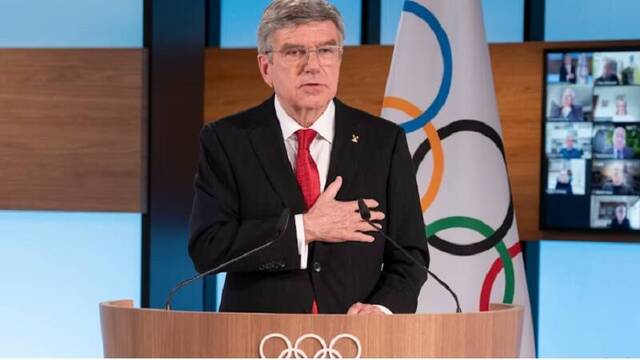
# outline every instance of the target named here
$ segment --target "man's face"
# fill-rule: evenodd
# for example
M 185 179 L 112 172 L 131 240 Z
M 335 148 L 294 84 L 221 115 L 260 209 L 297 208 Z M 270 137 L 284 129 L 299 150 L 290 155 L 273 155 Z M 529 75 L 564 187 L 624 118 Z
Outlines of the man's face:
M 613 185 L 618 186 L 620 186 L 624 184 L 624 179 L 623 172 L 621 168 L 615 167 L 617 168 L 614 168 L 612 176 L 612 181 Z
M 264 80 L 274 91 L 285 108 L 297 111 L 313 109 L 322 109 L 335 97 L 339 80 L 341 60 L 341 54 L 333 61 L 322 60 L 315 50 L 319 47 L 329 45 L 335 46 L 340 45 L 340 33 L 332 21 L 322 21 L 320 22 L 312 22 L 278 30 L 270 38 L 270 44 L 273 51 L 270 56 L 266 54 L 258 54 L 258 60 L 259 66 Z M 307 56 L 294 63 L 289 62 L 282 51 L 293 48 L 310 49 Z
M 613 137 L 613 145 L 615 150 L 620 150 L 624 148 L 626 144 L 626 132 L 624 128 L 619 127 L 614 130 Z
M 567 183 L 569 182 L 569 178 L 568 171 L 565 169 L 561 169 L 558 178 L 559 183 Z
M 565 140 L 565 147 L 568 149 L 573 149 L 575 144 L 575 137 L 572 135 L 574 134 L 567 134 Z
M 626 208 L 623 206 L 618 206 L 616 209 L 616 218 L 617 218 L 619 222 L 621 222 L 625 219 L 626 215 Z
M 622 100 L 617 100 L 616 103 L 616 115 L 627 115 L 627 108 L 626 101 Z
M 567 89 L 563 92 L 562 97 L 562 102 L 563 106 L 568 107 L 572 105 L 574 100 L 574 97 L 573 92 L 568 89 Z

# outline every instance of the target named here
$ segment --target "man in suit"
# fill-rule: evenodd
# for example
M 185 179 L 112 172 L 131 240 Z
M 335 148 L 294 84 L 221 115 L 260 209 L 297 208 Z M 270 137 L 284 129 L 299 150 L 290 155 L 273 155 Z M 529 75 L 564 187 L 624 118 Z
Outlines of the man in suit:
M 583 121 L 583 108 L 579 105 L 575 105 L 574 102 L 576 98 L 576 94 L 574 90 L 570 87 L 566 87 L 563 91 L 561 97 L 560 106 L 553 101 L 551 106 L 550 117 L 554 120 Z
M 565 53 L 563 56 L 563 61 L 560 69 L 559 78 L 559 82 L 567 82 L 575 85 L 577 79 L 576 74 L 576 67 L 573 63 L 573 59 L 571 53 Z
M 615 128 L 612 134 L 612 141 L 613 145 L 612 150 L 613 158 L 618 159 L 629 159 L 634 157 L 634 151 L 630 147 L 626 146 L 626 132 L 625 128 L 620 126 Z
M 595 85 L 620 85 L 620 81 L 616 73 L 616 68 L 617 64 L 613 59 L 605 58 L 602 73 L 599 77 L 595 79 Z
M 613 229 L 622 230 L 630 230 L 630 224 L 629 220 L 626 215 L 626 204 L 618 204 L 615 209 L 615 215 L 609 224 L 609 228 Z
M 633 195 L 633 188 L 626 183 L 625 175 L 624 164 L 618 164 L 614 163 L 611 172 L 611 180 L 602 186 L 602 190 L 606 191 L 613 195 Z
M 374 221 L 416 259 L 428 266 L 429 260 L 415 174 L 404 132 L 395 124 L 350 107 L 335 98 L 339 78 L 344 34 L 342 19 L 336 8 L 324 0 L 274 0 L 264 12 L 258 32 L 258 64 L 263 79 L 274 91 L 274 95 L 258 106 L 207 125 L 201 132 L 201 147 L 191 224 L 189 251 L 197 270 L 202 272 L 273 239 L 280 213 L 287 207 L 293 214 L 281 238 L 272 245 L 228 268 L 221 306 L 221 311 L 243 311 L 301 313 L 344 313 L 355 314 L 415 312 L 420 289 L 426 278 L 422 271 L 359 217 L 356 199 L 364 199 Z
M 569 130 L 565 137 L 565 146 L 559 150 L 559 154 L 561 158 L 568 159 L 578 159 L 582 157 L 583 151 L 575 146 L 577 139 L 578 135 L 575 130 Z

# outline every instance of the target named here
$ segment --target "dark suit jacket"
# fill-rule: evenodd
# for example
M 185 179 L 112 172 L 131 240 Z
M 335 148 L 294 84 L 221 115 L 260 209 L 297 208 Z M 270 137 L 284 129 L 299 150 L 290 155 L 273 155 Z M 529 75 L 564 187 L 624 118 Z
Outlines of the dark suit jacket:
M 631 159 L 635 157 L 635 153 L 632 148 L 625 146 L 622 149 L 622 158 L 625 159 Z M 616 149 L 612 149 L 612 153 L 613 157 L 617 159 Z
M 303 199 L 287 156 L 272 97 L 259 106 L 207 125 L 202 129 L 199 165 L 195 181 L 195 196 L 191 220 L 189 252 L 198 272 L 202 272 L 271 240 L 281 213 L 286 206 L 294 214 L 304 213 Z M 283 237 L 271 246 L 228 268 L 221 306 L 221 311 L 309 313 L 315 296 L 320 313 L 344 313 L 357 301 L 387 306 L 394 314 L 415 312 L 420 289 L 426 278 L 423 272 L 377 234 L 374 243 L 347 242 L 336 244 L 313 242 L 309 247 L 308 270 L 301 270 L 294 219 L 292 215 Z M 335 134 L 326 184 L 330 183 L 339 175 L 343 177 L 343 183 L 336 200 L 346 201 L 361 198 L 375 198 L 387 216 L 383 224 L 383 230 L 420 261 L 429 264 L 424 225 L 413 167 L 404 132 L 397 125 L 347 106 L 335 99 Z M 357 142 L 352 141 L 353 135 L 359 136 Z
M 575 84 L 577 79 L 576 68 L 576 67 L 573 63 L 570 68 L 570 72 L 567 72 L 567 71 L 563 62 L 560 67 L 559 80 L 561 82 L 567 82 Z M 572 74 L 573 76 L 568 82 L 567 80 L 567 76 L 568 74 Z
M 623 219 L 623 223 L 619 223 L 616 217 L 614 217 L 609 225 L 609 228 L 613 229 L 626 230 L 630 229 L 630 223 L 628 218 Z
M 600 84 L 613 85 L 620 85 L 620 81 L 617 75 L 618 74 L 612 74 L 607 76 L 603 75 L 602 75 L 594 80 L 596 85 Z
M 633 195 L 634 192 L 632 187 L 628 185 L 624 184 L 620 185 L 615 185 L 611 182 L 607 182 L 609 183 L 605 183 L 602 187 L 602 190 L 606 191 L 610 191 L 612 195 Z
M 550 117 L 554 119 L 559 118 L 564 119 L 570 121 L 584 121 L 583 110 L 581 106 L 577 105 L 571 105 L 571 110 L 566 117 L 563 117 L 562 112 L 562 107 L 552 102 L 552 109 L 551 107 Z

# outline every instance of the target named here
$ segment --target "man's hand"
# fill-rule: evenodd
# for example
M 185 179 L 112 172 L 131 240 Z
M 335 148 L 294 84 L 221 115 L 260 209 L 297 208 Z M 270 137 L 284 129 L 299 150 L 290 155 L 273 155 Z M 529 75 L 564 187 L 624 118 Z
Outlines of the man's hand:
M 342 184 L 342 179 L 339 175 L 318 198 L 316 202 L 303 217 L 305 240 L 308 245 L 313 241 L 319 241 L 336 243 L 348 241 L 373 242 L 374 237 L 363 233 L 367 231 L 375 231 L 374 227 L 362 220 L 358 210 L 358 206 L 357 201 L 351 201 L 345 202 L 334 200 Z M 378 221 L 384 219 L 384 213 L 379 211 L 371 211 L 371 221 Z M 365 203 L 370 209 L 375 208 L 379 205 L 377 201 L 373 199 L 364 199 Z
M 360 314 L 358 315 L 375 314 L 379 314 L 384 315 L 385 313 L 378 306 L 369 304 L 365 304 L 358 302 L 352 305 L 349 309 L 347 313 L 347 315 L 353 315 Z

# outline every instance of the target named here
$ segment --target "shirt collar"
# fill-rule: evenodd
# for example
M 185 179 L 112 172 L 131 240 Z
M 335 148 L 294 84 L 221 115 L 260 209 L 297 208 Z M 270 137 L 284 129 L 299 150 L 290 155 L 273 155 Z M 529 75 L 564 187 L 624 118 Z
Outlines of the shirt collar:
M 325 110 L 310 128 L 314 130 L 324 139 L 331 143 L 333 142 L 335 127 L 335 105 L 332 99 Z M 300 124 L 287 114 L 278 99 L 276 94 L 274 103 L 277 117 L 281 128 L 284 139 L 287 139 L 293 135 L 294 135 L 297 130 L 304 129 Z

